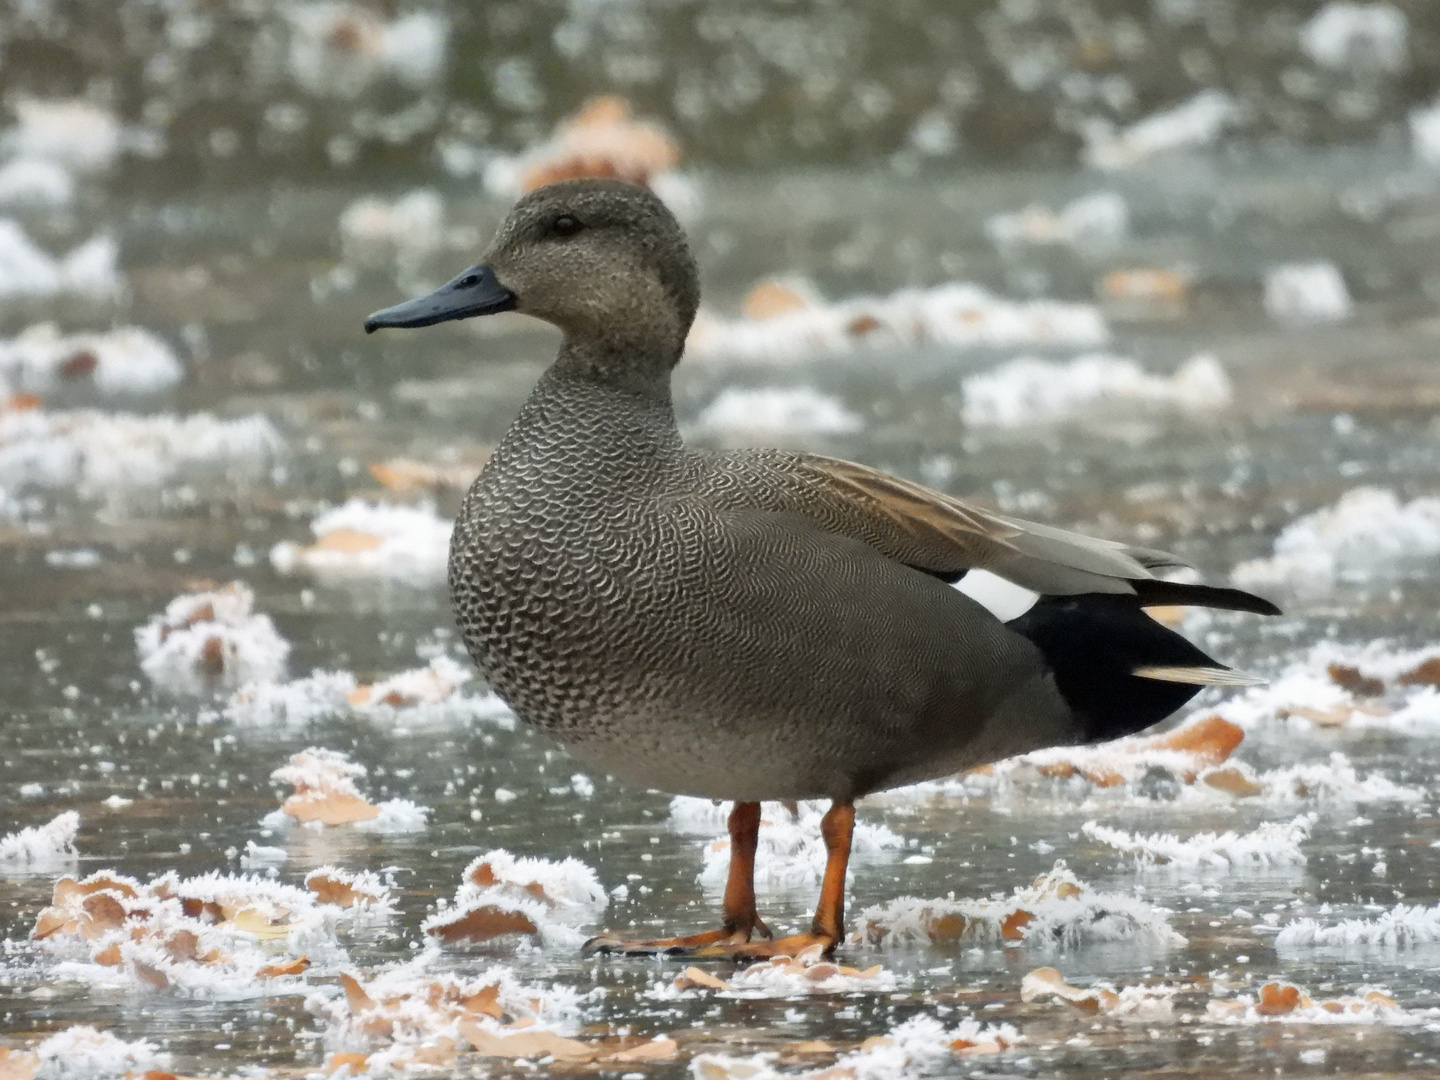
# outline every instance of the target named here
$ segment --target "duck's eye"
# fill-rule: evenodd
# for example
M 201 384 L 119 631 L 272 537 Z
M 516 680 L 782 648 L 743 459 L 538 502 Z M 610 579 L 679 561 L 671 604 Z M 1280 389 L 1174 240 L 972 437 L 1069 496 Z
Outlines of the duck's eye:
M 583 223 L 573 216 L 566 214 L 558 217 L 552 222 L 551 231 L 555 236 L 566 237 L 573 236 L 583 228 Z

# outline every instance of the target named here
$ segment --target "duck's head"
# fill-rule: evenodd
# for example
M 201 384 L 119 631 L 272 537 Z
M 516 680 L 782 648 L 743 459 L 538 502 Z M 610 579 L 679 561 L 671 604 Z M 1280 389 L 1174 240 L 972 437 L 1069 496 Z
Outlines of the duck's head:
M 480 262 L 430 294 L 375 312 L 364 322 L 367 333 L 385 327 L 418 327 L 514 309 L 560 327 L 571 345 L 597 352 L 652 356 L 669 353 L 669 365 L 678 358 L 700 297 L 697 270 L 681 227 L 663 203 L 644 187 L 610 180 L 583 179 L 559 182 L 539 188 L 522 198 L 505 218 Z

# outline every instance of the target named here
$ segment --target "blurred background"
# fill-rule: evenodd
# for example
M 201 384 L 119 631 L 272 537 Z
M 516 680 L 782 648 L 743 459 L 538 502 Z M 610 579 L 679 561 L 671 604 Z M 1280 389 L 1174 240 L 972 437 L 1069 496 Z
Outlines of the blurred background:
M 1015 1074 L 1111 1068 L 1152 1076 L 1204 1052 L 1215 1076 L 1282 1068 L 1422 1069 L 1437 1062 L 1434 965 L 1405 952 L 1440 940 L 1434 867 L 1440 587 L 1440 7 L 1417 0 L 1028 0 L 862 3 L 746 0 L 286 3 L 257 0 L 0 0 L 0 686 L 1 1032 L 27 1047 L 83 1022 L 168 1052 L 182 1072 L 265 1068 L 299 1076 L 346 1047 L 389 1053 L 336 1018 L 340 970 L 385 973 L 408 956 L 465 978 L 491 965 L 584 995 L 559 1029 L 690 1033 L 656 1075 L 687 1075 L 695 1053 L 779 1051 L 819 1037 L 838 1055 L 914 1016 L 1012 1023 L 1029 1043 L 990 1062 Z M 459 500 L 557 345 L 555 331 L 512 315 L 366 338 L 362 318 L 472 265 L 513 199 L 542 182 L 581 174 L 649 184 L 688 228 L 706 292 L 674 389 L 683 431 L 697 445 L 783 444 L 856 459 L 1024 517 L 1181 553 L 1206 577 L 1274 597 L 1283 619 L 1176 611 L 1164 616 L 1222 660 L 1271 677 L 1270 688 L 1203 695 L 1184 719 L 1221 715 L 1240 737 L 1193 768 L 1153 748 L 1102 767 L 1026 763 L 862 806 L 878 837 L 853 877 L 852 911 L 899 897 L 1010 895 L 1063 858 L 1097 895 L 1147 898 L 1156 923 L 1043 941 L 948 940 L 850 958 L 886 966 L 886 988 L 842 998 L 763 988 L 740 998 L 669 991 L 669 971 L 578 962 L 571 946 L 440 954 L 420 928 L 474 857 L 491 849 L 589 862 L 610 898 L 576 926 L 684 930 L 708 924 L 718 885 L 700 864 L 720 820 L 583 773 L 486 694 L 452 632 L 444 583 L 449 524 Z M 342 937 L 283 989 L 229 971 L 229 990 L 171 973 L 159 989 L 141 967 L 30 939 L 58 873 L 265 872 L 292 884 L 326 863 L 390 873 L 398 912 L 378 930 Z M 270 773 L 315 746 L 369 769 L 360 791 L 420 805 L 391 832 L 288 829 L 271 816 L 291 781 Z M 1044 962 L 1077 979 L 1176 986 L 1178 1004 L 1141 1045 L 1118 1020 L 1097 1030 L 1019 997 L 1020 975 Z M 1292 980 L 1332 998 L 1382 986 L 1395 1004 L 1356 1012 L 1368 1042 L 1302 1024 L 1273 1039 L 1253 1004 L 1265 979 Z M 1074 831 L 1085 818 L 1130 831 L 1251 838 L 1185 862 Z M 761 904 L 772 925 L 804 919 L 815 884 L 805 870 L 767 882 Z M 793 1073 L 834 1056 L 765 1062 Z M 8 841 L 76 812 L 46 838 Z

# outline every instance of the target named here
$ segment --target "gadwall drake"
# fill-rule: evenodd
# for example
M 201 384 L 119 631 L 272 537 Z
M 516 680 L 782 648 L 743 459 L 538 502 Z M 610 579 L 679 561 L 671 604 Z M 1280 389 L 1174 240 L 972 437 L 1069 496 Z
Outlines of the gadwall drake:
M 605 180 L 571 180 L 539 188 L 515 204 L 480 263 L 429 295 L 375 313 L 364 328 L 415 327 L 513 309 L 552 323 L 564 332 L 559 352 L 476 480 L 456 521 L 448 567 L 454 612 L 468 650 L 492 687 L 523 721 L 558 740 L 586 765 L 648 789 L 732 801 L 730 871 L 719 930 L 643 942 L 597 937 L 588 950 L 760 957 L 835 947 L 843 936 L 843 896 L 856 799 L 872 792 L 951 774 L 1039 748 L 1099 742 L 1141 730 L 1172 714 L 1204 686 L 1249 682 L 1144 613 L 1146 606 L 1185 604 L 1276 614 L 1271 603 L 1238 590 L 1167 582 L 1158 573 L 1182 565 L 1175 557 L 1000 515 L 861 465 L 812 454 L 766 449 L 714 452 L 688 449 L 677 430 L 669 384 L 699 302 L 698 271 L 680 226 L 659 199 L 641 187 Z M 753 872 L 761 800 L 831 799 L 821 827 L 829 858 L 811 931 L 774 941 L 755 911 Z M 1006 623 L 951 584 L 981 568 L 1042 595 L 1027 613 Z

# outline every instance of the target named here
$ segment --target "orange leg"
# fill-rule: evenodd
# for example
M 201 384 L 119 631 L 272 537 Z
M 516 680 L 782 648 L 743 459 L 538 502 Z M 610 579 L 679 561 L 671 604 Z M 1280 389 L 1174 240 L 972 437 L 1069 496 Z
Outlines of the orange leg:
M 762 943 L 732 945 L 720 942 L 702 951 L 701 955 L 741 958 L 761 958 L 777 956 L 793 956 L 819 945 L 823 956 L 829 956 L 844 937 L 844 892 L 853 832 L 855 814 L 853 804 L 838 802 L 833 804 L 822 820 L 821 829 L 827 852 L 827 862 L 818 903 L 810 931 Z
M 768 940 L 772 934 L 759 917 L 756 908 L 753 878 L 761 808 L 759 802 L 737 802 L 729 816 L 728 829 L 731 841 L 731 855 L 723 905 L 722 928 L 679 937 L 631 941 L 602 935 L 585 943 L 581 954 L 618 953 L 629 955 L 686 955 L 713 948 L 723 952 L 748 943 L 755 932 Z

